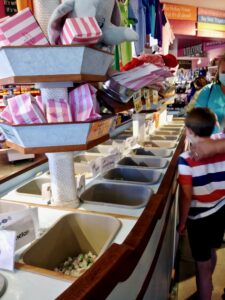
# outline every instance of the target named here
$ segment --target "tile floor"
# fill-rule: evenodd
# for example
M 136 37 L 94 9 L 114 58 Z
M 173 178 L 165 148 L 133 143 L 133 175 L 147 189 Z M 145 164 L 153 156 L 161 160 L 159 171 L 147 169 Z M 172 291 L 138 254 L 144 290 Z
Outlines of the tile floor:
M 177 276 L 176 282 L 173 289 L 173 297 L 171 297 L 171 300 L 192 300 L 196 299 L 194 294 L 196 290 L 194 264 L 190 252 L 187 236 L 186 235 L 180 238 L 178 253 L 178 259 L 176 276 Z M 218 300 L 225 299 L 221 297 L 223 293 L 225 286 L 225 242 L 217 252 L 217 258 L 218 256 L 217 265 L 213 277 L 213 282 L 214 288 L 212 298 L 212 300 Z

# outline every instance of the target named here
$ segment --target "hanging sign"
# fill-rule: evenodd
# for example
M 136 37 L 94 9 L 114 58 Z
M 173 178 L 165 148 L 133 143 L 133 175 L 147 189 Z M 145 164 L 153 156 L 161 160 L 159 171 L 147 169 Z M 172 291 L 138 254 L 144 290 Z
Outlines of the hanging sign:
M 4 0 L 4 3 L 5 13 L 7 16 L 11 16 L 17 13 L 17 6 L 16 1 L 17 0 L 13 1 Z
M 164 3 L 164 11 L 168 19 L 179 20 L 185 20 L 192 21 L 196 21 L 197 17 L 197 7 L 186 5 L 179 5 L 167 3 Z

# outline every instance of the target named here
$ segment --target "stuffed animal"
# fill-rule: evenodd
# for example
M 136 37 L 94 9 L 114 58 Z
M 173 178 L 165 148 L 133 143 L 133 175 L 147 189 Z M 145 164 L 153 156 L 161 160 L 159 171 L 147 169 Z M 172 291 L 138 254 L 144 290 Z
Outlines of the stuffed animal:
M 100 42 L 108 46 L 118 45 L 124 41 L 134 41 L 138 40 L 138 36 L 136 32 L 131 29 L 127 27 L 119 27 L 120 20 L 120 16 L 117 1 L 115 0 L 64 0 L 54 11 L 49 21 L 48 27 L 48 31 L 49 39 L 51 44 L 57 44 L 59 39 L 59 38 L 65 18 L 84 17 L 90 16 L 95 17 L 102 31 L 102 38 Z

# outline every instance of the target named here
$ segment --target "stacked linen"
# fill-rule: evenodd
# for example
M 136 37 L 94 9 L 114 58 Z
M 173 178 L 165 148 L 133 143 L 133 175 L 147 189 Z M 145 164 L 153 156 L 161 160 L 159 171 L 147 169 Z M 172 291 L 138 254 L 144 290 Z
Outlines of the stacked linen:
M 69 100 L 61 98 L 55 99 L 47 99 L 43 100 L 41 96 L 37 96 L 36 99 L 28 93 L 26 94 L 19 95 L 8 100 L 8 105 L 0 114 L 0 119 L 9 124 L 26 124 L 49 123 L 75 122 L 78 121 L 91 121 L 102 117 L 98 114 L 99 110 L 96 98 L 96 89 L 89 84 L 85 84 L 76 88 L 69 93 Z
M 100 39 L 102 35 L 102 32 L 95 18 L 93 17 L 79 17 L 75 18 L 67 18 L 63 27 L 62 32 L 60 36 L 60 41 L 63 45 L 64 44 L 91 45 L 97 43 Z
M 8 18 L 0 23 L 0 46 L 4 46 L 33 45 L 49 45 L 49 43 L 29 8 L 26 8 L 13 16 Z
M 89 120 L 89 121 L 100 118 L 102 117 L 96 112 L 100 110 L 99 109 L 96 99 L 95 95 L 97 90 L 92 86 L 89 84 L 84 84 L 70 92 L 69 95 L 69 100 L 72 113 L 73 122 L 74 121 L 82 121 Z
M 134 68 L 129 71 L 118 73 L 116 74 L 111 77 L 121 85 L 133 90 L 136 91 L 142 88 L 151 84 L 151 85 L 161 81 L 165 80 L 165 78 L 173 76 L 171 72 L 165 68 L 161 68 L 153 64 L 144 64 L 138 67 Z
M 19 124 L 35 124 L 43 123 L 47 122 L 43 114 L 39 108 L 34 98 L 34 97 L 29 94 L 24 94 L 8 99 L 8 105 L 5 110 L 1 113 L 1 118 L 6 120 L 8 123 Z

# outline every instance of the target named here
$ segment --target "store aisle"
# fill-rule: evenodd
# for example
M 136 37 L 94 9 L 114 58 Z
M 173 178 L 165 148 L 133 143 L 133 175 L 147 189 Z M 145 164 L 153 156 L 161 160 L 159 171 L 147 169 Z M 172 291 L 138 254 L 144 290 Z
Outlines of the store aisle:
M 171 300 L 196 300 L 195 294 L 196 288 L 194 272 L 195 272 L 194 267 L 194 263 L 190 251 L 187 237 L 186 235 L 181 238 L 179 244 L 177 271 L 177 276 L 176 283 L 173 289 L 173 297 L 171 297 Z M 213 282 L 214 288 L 213 293 L 212 300 L 220 300 L 225 298 L 222 298 L 223 291 L 225 287 L 225 244 L 223 244 L 221 248 L 217 251 L 217 255 L 218 259 L 216 268 L 213 277 Z

